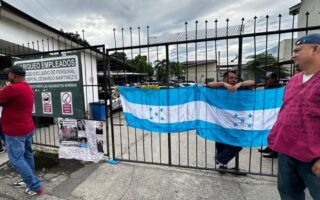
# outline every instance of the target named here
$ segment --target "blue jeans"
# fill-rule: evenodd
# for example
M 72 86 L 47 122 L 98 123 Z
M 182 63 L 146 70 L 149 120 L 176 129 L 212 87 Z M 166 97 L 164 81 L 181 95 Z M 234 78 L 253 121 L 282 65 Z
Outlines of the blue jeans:
M 239 147 L 226 144 L 218 142 L 216 142 L 216 160 L 220 163 L 225 164 L 225 165 L 237 155 L 242 149 L 242 147 Z
M 278 189 L 282 200 L 305 200 L 305 193 L 304 191 L 307 187 L 309 191 L 314 200 L 320 200 L 320 178 L 313 174 L 312 169 L 314 162 L 310 162 L 306 163 L 302 162 L 284 154 L 279 153 L 278 158 Z
M 6 139 L 6 143 L 9 160 L 11 164 L 22 178 L 25 183 L 26 183 L 28 188 L 36 192 L 41 188 L 41 184 L 39 180 L 35 175 L 35 170 L 34 159 L 31 145 L 32 143 L 32 139 L 34 132 L 33 130 L 32 132 L 28 134 L 25 136 L 9 136 L 5 134 Z

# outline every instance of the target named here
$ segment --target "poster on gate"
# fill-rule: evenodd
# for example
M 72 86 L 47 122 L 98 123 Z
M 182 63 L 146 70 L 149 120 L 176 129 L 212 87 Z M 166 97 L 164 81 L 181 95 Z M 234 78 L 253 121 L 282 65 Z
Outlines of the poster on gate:
M 104 121 L 99 121 L 79 119 L 58 118 L 59 132 L 59 158 L 73 159 L 77 159 L 79 160 L 97 162 L 103 158 L 104 152 L 104 141 L 103 137 L 104 129 Z

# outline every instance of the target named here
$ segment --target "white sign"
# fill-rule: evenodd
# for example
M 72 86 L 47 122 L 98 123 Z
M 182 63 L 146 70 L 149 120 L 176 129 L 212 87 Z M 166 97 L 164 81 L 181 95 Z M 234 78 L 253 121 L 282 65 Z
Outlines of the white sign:
M 78 58 L 76 55 L 71 55 L 69 56 L 47 58 L 30 60 L 18 61 L 14 63 L 23 67 L 26 71 L 26 80 L 29 84 L 40 83 L 66 82 L 72 82 L 79 81 L 80 79 L 79 67 Z
M 43 113 L 46 114 L 52 114 L 52 99 L 51 92 L 43 92 L 41 93 L 42 99 Z
M 73 109 L 72 96 L 72 92 L 61 92 L 60 94 L 61 98 L 61 102 L 62 114 L 65 115 L 73 115 Z

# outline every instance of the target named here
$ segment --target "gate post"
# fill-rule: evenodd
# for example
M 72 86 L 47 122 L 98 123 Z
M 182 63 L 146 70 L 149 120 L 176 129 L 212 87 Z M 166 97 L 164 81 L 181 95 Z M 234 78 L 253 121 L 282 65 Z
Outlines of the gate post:
M 107 55 L 107 69 L 105 64 L 104 66 L 104 77 L 106 78 L 104 82 L 105 90 L 105 100 L 106 116 L 107 114 L 106 121 L 106 122 L 108 126 L 108 110 L 109 108 L 110 124 L 111 131 L 112 149 L 112 157 L 109 159 L 115 159 L 115 142 L 114 138 L 113 115 L 112 110 L 111 91 L 111 87 L 110 68 L 110 64 L 109 51 L 107 50 L 105 54 L 106 57 Z M 107 95 L 106 93 L 108 89 L 108 91 L 109 96 L 108 97 L 110 101 L 109 100 L 110 104 L 108 109 L 107 102 Z M 108 132 L 109 127 L 107 126 L 107 134 Z M 107 75 L 106 73 L 107 70 Z M 107 141 L 109 141 L 108 139 Z
M 109 131 L 108 114 L 107 101 L 107 97 L 106 93 L 107 89 L 107 72 L 106 74 L 107 69 L 107 65 L 109 62 L 107 64 L 106 60 L 106 55 L 108 55 L 108 51 L 107 53 L 104 45 L 103 47 L 103 78 L 104 76 L 103 80 L 104 80 L 103 84 L 104 90 L 103 88 L 104 94 L 105 105 L 106 121 L 106 138 L 107 152 L 107 156 L 110 156 L 109 141 Z
M 169 77 L 170 77 L 169 74 L 169 45 L 167 45 L 165 46 L 166 52 L 166 67 L 167 83 L 167 88 L 169 89 L 170 87 L 169 80 L 170 82 Z M 168 133 L 168 164 L 169 166 L 172 165 L 171 148 L 171 133 Z M 168 118 L 169 120 L 169 115 Z

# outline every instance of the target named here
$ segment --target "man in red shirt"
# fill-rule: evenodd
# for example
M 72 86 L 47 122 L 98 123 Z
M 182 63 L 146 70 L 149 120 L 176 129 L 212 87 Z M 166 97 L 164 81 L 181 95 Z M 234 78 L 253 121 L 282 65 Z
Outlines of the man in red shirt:
M 292 56 L 295 66 L 300 66 L 301 72 L 292 77 L 286 87 L 283 99 L 283 104 L 277 119 L 268 138 L 269 146 L 272 150 L 278 152 L 278 189 L 282 200 L 297 199 L 305 199 L 305 195 L 304 191 L 306 186 L 314 200 L 320 200 L 320 34 L 317 33 L 304 36 L 298 39 Z
M 6 140 L 6 144 L 9 160 L 11 164 L 20 175 L 22 177 L 23 181 L 14 184 L 15 187 L 27 187 L 25 192 L 29 196 L 40 194 L 44 193 L 44 189 L 39 180 L 35 175 L 34 159 L 31 145 L 35 127 L 32 118 L 32 111 L 34 100 L 34 96 L 32 88 L 27 83 L 25 80 L 26 71 L 20 66 L 16 65 L 9 69 L 8 77 L 10 84 L 0 90 L 0 104 L 3 108 L 1 121 L 4 135 L 5 133 Z

